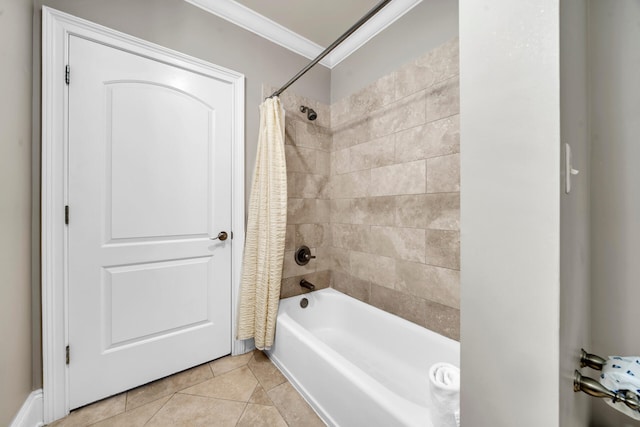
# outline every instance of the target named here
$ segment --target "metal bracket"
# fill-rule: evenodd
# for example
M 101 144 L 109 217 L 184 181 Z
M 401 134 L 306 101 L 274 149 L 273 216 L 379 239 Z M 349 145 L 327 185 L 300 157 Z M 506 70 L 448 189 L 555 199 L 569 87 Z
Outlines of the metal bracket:
M 607 361 L 605 359 L 599 356 L 592 354 L 588 353 L 583 349 L 581 349 L 580 364 L 580 368 L 587 367 L 597 370 L 602 370 L 604 365 Z
M 579 170 L 573 168 L 573 164 L 571 148 L 568 144 L 565 143 L 565 191 L 568 195 L 570 193 L 572 188 L 571 181 L 573 175 L 579 175 Z
M 578 370 L 575 370 L 574 375 L 574 392 L 582 391 L 591 396 L 599 398 L 608 398 L 612 399 L 613 403 L 621 402 L 634 411 L 640 410 L 640 402 L 634 392 L 627 390 L 620 390 L 616 392 L 609 390 L 597 381 L 592 378 L 582 376 Z

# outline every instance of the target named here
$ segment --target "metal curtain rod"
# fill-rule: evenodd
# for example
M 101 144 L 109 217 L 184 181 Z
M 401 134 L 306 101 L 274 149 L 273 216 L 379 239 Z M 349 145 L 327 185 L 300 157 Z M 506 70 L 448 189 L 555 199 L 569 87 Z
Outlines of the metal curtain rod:
M 278 96 L 307 72 L 340 44 L 389 3 L 393 0 L 382 0 L 373 8 L 368 12 L 335 41 L 323 51 L 313 60 L 278 90 L 272 94 L 269 98 Z

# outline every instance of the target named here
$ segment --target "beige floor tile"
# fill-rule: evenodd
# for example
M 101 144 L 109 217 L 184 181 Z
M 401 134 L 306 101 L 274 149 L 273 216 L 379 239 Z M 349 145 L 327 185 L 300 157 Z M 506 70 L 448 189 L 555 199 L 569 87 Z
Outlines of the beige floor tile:
M 91 425 L 93 427 L 141 427 L 145 425 L 162 407 L 172 396 L 166 396 L 157 400 L 134 409 Z
M 147 426 L 152 427 L 165 427 L 169 426 L 174 427 L 218 427 L 235 426 L 243 412 L 246 403 L 182 394 L 177 393 L 173 396 L 148 423 Z
M 269 396 L 284 418 L 288 426 L 293 427 L 320 427 L 325 425 L 322 421 L 308 404 L 289 382 L 287 382 L 268 391 Z
M 264 390 L 268 391 L 274 387 L 279 385 L 286 381 L 286 379 L 262 351 L 257 350 L 253 352 L 253 357 L 248 365 L 251 370 L 260 383 Z
M 261 385 L 258 384 L 249 400 L 249 404 L 250 403 L 269 406 L 273 406 L 273 403 Z
M 74 411 L 66 418 L 50 425 L 54 426 L 131 427 L 146 426 L 241 426 L 245 427 L 262 426 L 270 427 L 323 426 L 322 422 L 302 398 L 261 351 L 235 357 L 228 357 L 188 370 Z
M 209 364 L 213 372 L 214 376 L 218 376 L 230 371 L 246 365 L 252 357 L 252 352 L 250 352 L 245 354 L 236 356 L 228 356 L 214 361 Z
M 217 377 L 181 391 L 181 393 L 223 399 L 247 402 L 253 393 L 258 382 L 249 368 L 244 366 Z
M 126 409 L 130 410 L 171 394 L 212 378 L 213 376 L 208 364 L 204 364 L 168 377 L 150 383 L 132 390 L 127 393 L 127 402 Z
M 125 411 L 126 397 L 126 392 L 118 395 L 105 399 L 90 405 L 71 412 L 69 416 L 48 425 L 50 426 L 63 427 L 84 427 L 102 420 L 112 417 Z
M 287 424 L 282 417 L 276 408 L 272 406 L 266 406 L 254 404 L 249 404 L 242 415 L 236 427 L 287 427 Z

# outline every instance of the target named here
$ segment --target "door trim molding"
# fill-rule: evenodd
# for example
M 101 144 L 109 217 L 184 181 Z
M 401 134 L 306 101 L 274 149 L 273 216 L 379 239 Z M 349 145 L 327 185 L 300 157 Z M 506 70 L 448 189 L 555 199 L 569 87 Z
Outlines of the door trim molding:
M 42 11 L 42 176 L 41 180 L 42 226 L 41 243 L 43 392 L 44 422 L 49 423 L 69 414 L 68 386 L 68 373 L 65 357 L 68 333 L 67 298 L 68 287 L 67 278 L 67 232 L 64 223 L 64 207 L 67 203 L 68 93 L 65 82 L 65 67 L 68 62 L 68 41 L 71 34 L 221 80 L 231 84 L 234 93 L 232 115 L 232 230 L 234 234 L 232 245 L 232 273 L 231 312 L 232 337 L 236 336 L 236 318 L 245 230 L 244 187 L 244 75 L 236 72 L 128 35 L 71 15 L 43 6 Z M 251 349 L 251 343 L 234 340 L 232 344 L 232 353 L 238 354 Z M 73 84 L 73 70 L 71 70 L 71 84 Z

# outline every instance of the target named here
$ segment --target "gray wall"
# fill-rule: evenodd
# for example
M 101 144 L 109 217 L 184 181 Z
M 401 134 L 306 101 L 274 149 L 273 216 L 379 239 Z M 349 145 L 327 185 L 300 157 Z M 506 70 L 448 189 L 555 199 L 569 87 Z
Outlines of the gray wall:
M 423 0 L 420 4 L 335 67 L 331 71 L 331 103 L 335 102 L 361 89 L 380 78 L 395 71 L 398 67 L 418 57 L 440 45 L 458 36 L 458 0 Z
M 462 376 L 461 393 L 462 425 L 477 427 L 518 426 L 524 427 L 559 426 L 559 360 L 560 156 L 559 5 L 556 0 L 460 0 L 461 158 L 461 347 Z
M 31 28 L 32 0 L 0 0 L 0 63 L 2 67 L 0 82 L 0 93 L 2 97 L 0 104 L 0 194 L 0 277 L 0 337 L 2 344 L 0 355 L 0 425 L 5 426 L 9 424 L 32 389 L 31 358 L 31 314 L 30 266 L 31 140 Z
M 566 195 L 564 187 L 565 181 L 561 178 L 560 200 L 561 204 L 560 267 L 561 280 L 560 297 L 560 425 L 564 427 L 583 427 L 588 425 L 590 397 L 572 392 L 573 371 L 578 368 L 578 356 L 581 347 L 590 348 L 590 284 L 589 193 L 590 178 L 587 79 L 587 0 L 563 0 L 560 4 L 560 70 L 561 142 L 570 144 L 572 150 L 573 168 L 580 170 L 579 175 L 572 177 L 572 191 Z M 563 161 L 561 165 L 561 172 L 565 170 Z M 560 147 L 564 156 L 564 147 Z
M 182 0 L 155 0 L 151 2 L 144 0 L 35 0 L 34 33 L 34 103 L 39 106 L 40 44 L 41 6 L 45 5 L 213 63 L 243 73 L 246 78 L 246 112 L 245 121 L 246 177 L 245 186 L 248 199 L 255 158 L 259 121 L 258 105 L 262 102 L 262 84 L 279 85 L 287 81 L 300 69 L 308 63 L 307 59 L 200 9 Z M 330 73 L 326 67 L 317 66 L 290 88 L 297 93 L 327 104 L 329 97 Z M 39 154 L 39 138 L 34 139 L 33 175 L 34 185 L 34 234 L 39 235 Z M 34 283 L 34 318 L 40 310 L 39 279 L 39 253 L 37 247 L 33 252 L 34 265 L 33 274 L 37 279 Z M 40 325 L 38 321 L 34 325 L 34 354 L 40 355 Z M 41 364 L 38 359 L 34 368 L 38 379 L 41 375 Z M 35 116 L 36 134 L 39 134 L 39 118 Z M 39 109 L 35 109 L 35 115 L 39 114 Z M 36 380 L 36 388 L 41 383 Z M 16 84 L 9 82 L 12 87 Z
M 602 355 L 638 355 L 640 350 L 637 315 L 640 298 L 640 169 L 637 164 L 640 159 L 640 51 L 637 44 L 640 39 L 640 3 L 636 0 L 591 0 L 589 6 L 589 61 L 591 96 L 592 168 L 591 184 L 592 246 L 592 352 Z M 593 426 L 639 426 L 640 422 L 619 414 L 600 401 L 593 403 Z

